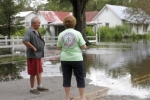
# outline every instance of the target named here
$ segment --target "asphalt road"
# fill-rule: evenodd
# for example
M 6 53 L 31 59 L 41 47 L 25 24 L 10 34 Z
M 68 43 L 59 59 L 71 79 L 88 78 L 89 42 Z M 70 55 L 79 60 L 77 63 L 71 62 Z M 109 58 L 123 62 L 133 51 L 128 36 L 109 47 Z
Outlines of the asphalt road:
M 41 92 L 41 94 L 39 95 L 35 95 L 30 93 L 29 91 L 30 87 L 29 83 L 29 79 L 24 79 L 12 81 L 4 82 L 0 82 L 0 100 L 65 100 L 65 95 L 64 90 L 62 86 L 62 76 L 58 77 L 59 76 L 55 77 L 44 77 L 43 80 L 43 86 L 48 88 L 51 90 L 47 92 Z M 130 95 L 131 96 L 119 95 L 108 95 L 109 88 L 105 87 L 96 86 L 89 84 L 90 80 L 88 79 L 86 79 L 86 81 L 85 96 L 87 97 L 91 100 L 150 100 L 150 98 L 145 99 L 141 99 L 137 97 Z M 78 90 L 76 87 L 76 82 L 74 76 L 72 79 L 71 95 L 74 99 L 75 100 L 79 100 L 79 97 Z

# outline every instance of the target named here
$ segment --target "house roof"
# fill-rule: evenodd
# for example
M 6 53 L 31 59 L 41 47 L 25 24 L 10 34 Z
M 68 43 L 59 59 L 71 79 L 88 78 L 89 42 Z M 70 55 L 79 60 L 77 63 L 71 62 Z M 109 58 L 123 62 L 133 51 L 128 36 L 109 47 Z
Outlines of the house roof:
M 57 23 L 55 24 L 60 23 L 63 21 L 64 17 L 68 15 L 72 15 L 72 12 L 67 12 L 53 11 L 39 11 L 39 13 L 43 15 L 43 16 L 47 21 L 52 23 L 54 24 Z M 92 12 L 88 12 L 84 13 L 86 14 L 86 22 L 91 22 L 93 19 L 98 13 L 98 11 L 90 11 Z
M 20 12 L 15 15 L 15 17 L 25 17 L 31 13 L 34 13 L 34 11 L 23 11 L 25 12 Z
M 55 15 L 62 21 L 63 21 L 64 17 L 73 13 L 69 12 L 62 12 L 54 11 Z
M 128 10 L 129 8 L 124 6 L 118 5 L 114 5 L 106 4 L 102 9 L 95 17 L 94 19 L 96 19 L 97 16 L 101 14 L 104 9 L 108 8 L 113 12 L 117 15 L 115 16 L 118 16 L 121 20 L 125 20 L 130 22 L 133 23 L 139 23 L 143 22 L 144 18 L 145 17 L 140 17 L 140 14 L 132 15 L 126 12 L 127 8 Z M 150 22 L 147 18 L 144 22 L 145 23 L 146 23 Z M 142 10 L 141 11 L 142 13 Z
M 101 9 L 103 10 L 99 10 L 101 11 L 93 18 L 95 19 L 102 13 L 104 9 L 108 8 L 113 12 L 117 15 L 115 16 L 117 16 L 121 19 L 125 19 L 125 11 L 127 8 L 128 7 L 114 5 L 107 4 Z
M 60 20 L 55 14 L 53 11 L 39 11 L 40 14 L 43 15 L 44 18 L 49 22 L 54 22 L 58 20 Z
M 119 6 L 115 5 L 112 5 L 106 4 L 106 8 L 107 7 L 113 11 L 120 19 L 125 19 L 126 14 L 125 13 L 125 9 L 126 11 L 127 7 L 121 6 L 117 5 Z
M 91 22 L 93 19 L 98 13 L 98 11 L 90 11 L 92 12 L 88 12 L 84 13 L 86 14 L 86 22 Z

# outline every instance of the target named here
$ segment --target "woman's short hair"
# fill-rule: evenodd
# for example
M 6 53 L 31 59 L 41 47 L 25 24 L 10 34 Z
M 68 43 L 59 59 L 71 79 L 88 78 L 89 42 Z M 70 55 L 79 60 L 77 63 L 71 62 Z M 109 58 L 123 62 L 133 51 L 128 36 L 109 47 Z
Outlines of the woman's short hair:
M 76 18 L 75 17 L 71 15 L 68 15 L 64 18 L 63 23 L 66 29 L 67 28 L 74 28 L 76 24 Z

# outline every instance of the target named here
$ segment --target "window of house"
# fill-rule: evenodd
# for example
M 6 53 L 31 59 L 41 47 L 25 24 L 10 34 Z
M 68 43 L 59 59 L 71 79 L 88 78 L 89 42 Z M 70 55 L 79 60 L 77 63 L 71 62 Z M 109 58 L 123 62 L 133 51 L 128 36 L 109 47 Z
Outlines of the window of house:
M 148 24 L 144 24 L 143 27 L 143 32 L 147 32 L 148 26 Z
M 109 27 L 109 23 L 105 23 L 105 26 Z
M 44 28 L 44 25 L 42 25 L 42 28 Z
M 29 26 L 29 22 L 26 22 L 26 26 Z

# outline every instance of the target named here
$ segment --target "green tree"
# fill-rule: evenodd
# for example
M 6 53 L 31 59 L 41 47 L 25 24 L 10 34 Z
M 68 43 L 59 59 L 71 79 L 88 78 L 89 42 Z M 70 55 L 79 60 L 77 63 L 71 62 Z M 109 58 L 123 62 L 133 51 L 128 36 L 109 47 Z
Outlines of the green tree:
M 96 11 L 94 10 L 100 11 L 106 4 L 119 5 L 124 5 L 129 1 L 127 0 L 88 0 L 87 4 L 86 5 L 86 11 Z M 49 2 L 45 5 L 44 10 L 60 11 L 72 11 L 72 6 L 70 0 L 64 0 L 64 2 L 61 2 L 61 0 L 48 0 Z
M 142 23 L 146 22 L 148 21 L 145 21 L 150 19 L 149 14 L 150 16 L 150 8 L 149 10 L 150 6 L 149 3 L 150 5 L 150 0 L 129 0 L 131 1 L 127 3 L 128 9 L 126 10 L 126 14 L 127 12 L 130 16 L 129 17 L 133 18 L 131 19 L 136 19 L 137 23 Z
M 70 2 L 68 1 L 70 0 L 65 0 L 65 2 L 57 0 L 48 0 L 50 1 L 46 4 L 45 5 L 44 11 L 45 10 L 58 11 L 72 11 L 72 6 Z M 67 5 L 67 6 L 66 7 L 66 5 Z
M 149 10 L 150 6 L 149 3 L 150 5 L 150 0 L 130 0 L 130 3 L 129 1 L 128 6 L 134 8 L 131 10 L 135 13 L 139 12 L 141 8 L 146 14 L 150 15 L 150 8 Z M 140 8 L 140 9 L 139 10 L 139 8 Z
M 116 5 L 120 5 L 124 6 L 130 1 L 128 0 L 89 0 L 89 1 L 86 7 L 86 11 L 92 11 L 96 10 L 99 11 L 107 4 Z
M 0 33 L 1 34 L 9 36 L 7 37 L 10 38 L 11 32 L 12 34 L 15 29 L 13 28 L 15 28 L 13 22 L 14 15 L 19 12 L 22 7 L 23 7 L 23 3 L 22 0 L 0 0 L 0 23 L 1 27 L 0 25 L 0 31 L 3 33 Z
M 70 0 L 71 3 L 73 8 L 73 14 L 77 20 L 77 23 L 75 29 L 81 32 L 83 36 L 83 37 L 85 40 L 87 45 L 91 45 L 90 44 L 86 36 L 86 22 L 85 9 L 87 4 L 89 0 Z

